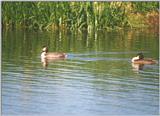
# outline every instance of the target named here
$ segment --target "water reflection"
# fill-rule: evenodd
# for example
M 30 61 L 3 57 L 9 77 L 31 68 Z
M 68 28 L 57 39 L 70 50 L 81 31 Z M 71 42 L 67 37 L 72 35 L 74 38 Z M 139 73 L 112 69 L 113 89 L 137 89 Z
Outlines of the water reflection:
M 67 58 L 55 58 L 49 59 L 45 58 L 41 58 L 42 66 L 46 69 L 47 68 L 49 64 L 54 63 L 58 61 L 65 60 Z
M 143 70 L 144 64 L 138 64 L 132 63 L 133 70 L 136 71 Z
M 152 57 L 155 59 L 159 59 L 158 50 L 158 41 L 156 34 L 135 30 L 127 31 L 120 31 L 84 33 L 79 34 L 79 33 L 49 32 L 23 32 L 19 31 L 3 32 L 2 47 L 2 112 L 4 115 L 9 114 L 22 115 L 28 113 L 44 114 L 47 113 L 59 115 L 69 113 L 73 115 L 84 113 L 84 115 L 105 115 L 120 114 L 124 115 L 133 114 L 158 114 L 159 86 L 159 68 L 158 64 L 149 66 L 131 65 L 131 57 L 142 50 L 146 57 Z M 40 53 L 42 45 L 46 45 L 54 52 L 64 52 L 68 53 L 67 59 L 55 59 L 49 60 L 40 58 Z M 141 72 L 142 73 L 136 73 L 132 70 L 134 69 Z

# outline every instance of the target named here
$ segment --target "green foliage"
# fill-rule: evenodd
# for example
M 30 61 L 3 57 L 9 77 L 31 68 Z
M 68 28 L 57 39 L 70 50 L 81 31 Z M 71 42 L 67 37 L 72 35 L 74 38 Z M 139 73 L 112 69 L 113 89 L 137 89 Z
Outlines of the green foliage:
M 159 6 L 159 2 L 133 2 L 133 5 L 136 13 L 137 12 L 146 13 L 146 12 L 154 10 L 158 12 Z
M 134 12 L 145 13 L 151 11 L 156 11 L 158 8 L 158 2 L 46 2 L 40 1 L 38 2 L 2 2 L 2 22 L 3 28 L 15 28 L 19 27 L 38 30 L 48 30 L 63 29 L 78 30 L 82 30 L 84 29 L 89 31 L 93 29 L 105 29 L 121 27 L 127 27 L 132 25 L 133 24 L 129 14 Z

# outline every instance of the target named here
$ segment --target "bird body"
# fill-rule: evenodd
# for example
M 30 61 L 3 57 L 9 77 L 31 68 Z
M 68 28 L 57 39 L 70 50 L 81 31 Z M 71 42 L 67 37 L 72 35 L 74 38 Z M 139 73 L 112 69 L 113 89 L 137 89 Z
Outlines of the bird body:
M 62 58 L 66 58 L 67 56 L 67 54 L 66 53 L 52 52 L 48 52 L 48 48 L 46 47 L 45 47 L 42 49 L 41 58 L 49 59 Z
M 142 53 L 138 53 L 140 54 L 137 54 L 137 56 L 132 58 L 131 62 L 132 60 L 132 63 L 139 64 L 156 64 L 156 61 L 151 59 L 152 58 L 144 58 L 143 54 Z

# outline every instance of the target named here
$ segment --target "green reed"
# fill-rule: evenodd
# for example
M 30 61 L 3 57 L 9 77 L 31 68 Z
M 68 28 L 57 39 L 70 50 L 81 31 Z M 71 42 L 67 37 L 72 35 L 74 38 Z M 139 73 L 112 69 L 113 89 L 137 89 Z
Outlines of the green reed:
M 145 14 L 149 12 L 154 11 L 158 12 L 159 3 L 157 2 L 45 2 L 41 1 L 37 2 L 8 2 L 3 1 L 2 4 L 2 24 L 3 28 L 25 28 L 39 30 L 52 30 L 59 29 L 80 30 L 87 30 L 89 31 L 94 29 L 98 30 L 99 29 L 110 29 L 117 28 L 130 27 L 134 27 L 135 22 L 132 20 L 132 16 L 136 15 L 136 13 L 140 13 L 144 15 L 145 18 Z M 146 23 L 144 22 L 146 21 L 142 22 L 140 23 Z M 140 20 L 143 18 L 139 18 Z M 132 14 L 131 16 L 129 15 Z

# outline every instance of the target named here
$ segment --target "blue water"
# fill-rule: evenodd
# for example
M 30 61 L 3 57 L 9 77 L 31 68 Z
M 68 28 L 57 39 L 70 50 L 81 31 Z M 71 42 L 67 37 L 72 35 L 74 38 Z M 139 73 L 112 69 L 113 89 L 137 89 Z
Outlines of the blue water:
M 23 40 L 21 39 L 24 37 L 22 33 L 5 32 L 3 37 L 2 46 L 2 109 L 2 113 L 4 116 L 9 115 L 79 115 L 88 115 L 92 116 L 97 115 L 158 115 L 159 111 L 159 62 L 154 65 L 144 65 L 139 69 L 140 65 L 135 65 L 131 63 L 131 58 L 135 56 L 139 52 L 143 52 L 146 57 L 151 57 L 158 61 L 158 51 L 157 36 L 149 36 L 152 34 L 148 34 L 147 38 L 143 35 L 138 35 L 142 37 L 138 39 L 133 38 L 132 42 L 126 38 L 127 43 L 125 48 L 119 44 L 121 40 L 114 41 L 114 37 L 118 38 L 118 34 L 114 33 L 113 41 L 109 39 L 105 41 L 106 43 L 110 42 L 112 46 L 109 48 L 105 45 L 98 45 L 104 41 L 99 35 L 99 40 L 93 43 L 89 41 L 89 44 L 95 44 L 98 46 L 90 47 L 86 47 L 83 40 L 73 43 L 71 41 L 77 38 L 66 39 L 67 35 L 62 36 L 62 43 L 57 44 L 57 40 L 52 42 L 53 35 L 48 34 L 49 38 L 44 38 L 42 33 L 37 35 L 37 34 L 29 32 L 24 34 L 30 38 Z M 43 67 L 40 59 L 41 47 L 46 41 L 50 41 L 49 44 L 50 51 L 64 51 L 68 53 L 67 59 L 53 61 L 49 62 L 47 67 Z M 70 43 L 70 46 L 78 45 L 70 48 L 64 47 Z M 117 44 L 116 48 L 113 43 Z M 9 39 L 14 39 L 15 41 L 11 40 Z M 154 47 L 150 45 L 151 43 Z M 57 45 L 57 47 L 53 46 Z

